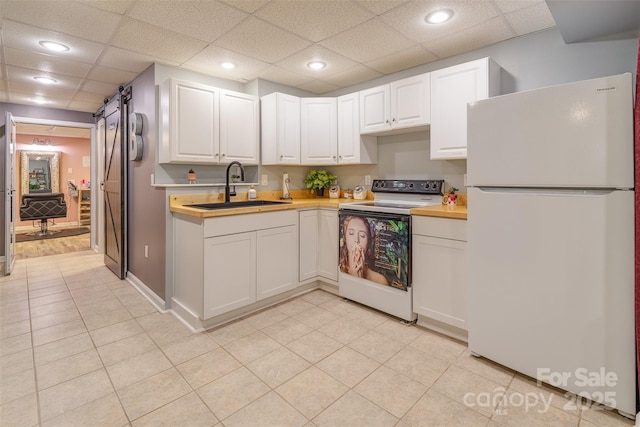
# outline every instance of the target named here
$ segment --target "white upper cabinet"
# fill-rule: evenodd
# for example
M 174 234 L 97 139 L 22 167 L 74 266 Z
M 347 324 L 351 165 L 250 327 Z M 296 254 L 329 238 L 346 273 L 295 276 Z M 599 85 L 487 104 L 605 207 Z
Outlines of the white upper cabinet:
M 302 98 L 300 103 L 301 111 L 300 117 L 301 121 L 300 129 L 301 129 L 300 145 L 301 157 L 301 164 L 315 165 L 328 164 L 336 164 L 338 152 L 338 135 L 337 122 L 338 118 L 336 98 L 330 97 L 324 98 Z
M 300 98 L 282 93 L 272 93 L 261 98 L 262 164 L 268 165 L 273 164 L 300 164 Z
M 388 134 L 419 130 L 422 126 L 426 129 L 430 122 L 430 73 L 420 75 L 396 81 L 389 84 L 361 91 L 360 96 L 360 134 Z
M 500 68 L 487 57 L 477 60 L 431 72 L 431 138 L 430 143 L 431 159 L 467 159 L 467 103 L 498 95 L 500 91 Z
M 337 126 L 337 140 L 338 164 L 366 164 L 377 163 L 377 138 L 374 136 L 360 135 L 360 101 L 359 92 L 337 97 L 337 104 L 338 115 Z
M 232 157 L 236 155 L 245 163 L 258 163 L 258 136 L 257 131 L 259 123 L 257 98 L 249 95 L 227 91 L 206 85 L 174 79 L 169 79 L 160 86 L 160 138 L 159 163 L 196 164 L 224 164 L 236 159 Z M 243 129 L 235 129 L 241 122 Z M 228 151 L 232 141 L 233 147 L 232 152 Z M 225 121 L 221 129 L 221 120 Z M 221 156 L 223 150 L 226 156 Z
M 220 94 L 220 158 L 222 163 L 228 163 L 234 161 L 238 161 L 244 164 L 259 164 L 259 102 L 257 97 L 241 93 L 223 90 Z

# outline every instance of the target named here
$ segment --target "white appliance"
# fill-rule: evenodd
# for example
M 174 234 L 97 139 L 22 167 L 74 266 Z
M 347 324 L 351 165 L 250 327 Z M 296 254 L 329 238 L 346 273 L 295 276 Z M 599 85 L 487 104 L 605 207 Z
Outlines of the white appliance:
M 410 210 L 414 208 L 441 204 L 443 180 L 374 180 L 372 186 L 374 201 L 343 203 L 339 205 L 339 290 L 341 296 L 380 310 L 409 322 L 416 320 L 416 315 L 413 311 L 412 283 L 411 224 Z
M 630 73 L 496 97 L 468 104 L 468 211 L 468 301 L 469 347 L 471 351 L 534 378 L 615 408 L 629 417 L 636 414 L 636 358 L 634 324 L 634 198 L 632 92 L 632 79 Z

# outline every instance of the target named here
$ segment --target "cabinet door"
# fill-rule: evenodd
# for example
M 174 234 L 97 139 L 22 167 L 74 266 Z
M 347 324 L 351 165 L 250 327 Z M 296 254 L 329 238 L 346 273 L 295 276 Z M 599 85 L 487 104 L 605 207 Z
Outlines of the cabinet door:
M 337 125 L 338 127 L 337 135 L 338 141 L 338 164 L 368 164 L 377 162 L 377 138 L 374 136 L 360 135 L 360 102 L 359 93 L 351 93 L 353 94 L 344 95 L 337 98 L 338 121 Z
M 248 232 L 204 239 L 204 263 L 203 318 L 207 319 L 247 305 L 256 301 L 256 232 Z
M 178 163 L 196 163 L 207 164 L 218 163 L 219 131 L 219 93 L 218 89 L 208 86 L 190 82 L 186 82 L 172 79 L 169 84 L 170 88 L 169 101 L 170 105 L 169 112 L 169 159 L 163 158 L 161 162 Z
M 258 98 L 251 95 L 228 91 L 221 91 L 220 96 L 220 163 L 229 163 L 236 160 L 244 164 L 258 164 L 259 140 L 259 111 Z
M 301 135 L 300 143 L 301 151 L 301 164 L 317 165 L 326 164 L 337 164 L 337 102 L 335 98 L 301 98 Z
M 467 155 L 467 103 L 488 97 L 488 58 L 482 59 L 431 72 L 431 111 L 432 117 L 430 150 L 431 148 L 431 159 L 465 159 Z
M 297 228 L 294 224 L 286 227 L 280 227 L 257 231 L 257 299 L 259 300 L 276 295 L 297 287 L 298 251 L 298 243 Z
M 304 281 L 318 276 L 318 241 L 319 235 L 318 212 L 317 208 L 312 210 L 299 211 L 299 281 Z
M 339 229 L 338 212 L 334 210 L 319 209 L 318 214 L 318 274 L 328 279 L 338 281 L 338 275 Z
M 280 164 L 300 164 L 300 100 L 298 97 L 277 93 L 277 149 L 278 157 L 277 162 Z
M 413 259 L 413 308 L 416 313 L 458 328 L 466 331 L 467 307 L 466 272 L 466 242 L 419 235 L 413 235 Z
M 428 72 L 420 75 L 392 82 L 390 86 L 391 118 L 391 124 L 392 128 L 402 128 L 423 125 L 428 125 L 430 122 L 430 76 Z
M 388 84 L 365 90 L 359 92 L 360 101 L 360 134 L 374 133 L 391 129 L 390 118 L 390 87 Z

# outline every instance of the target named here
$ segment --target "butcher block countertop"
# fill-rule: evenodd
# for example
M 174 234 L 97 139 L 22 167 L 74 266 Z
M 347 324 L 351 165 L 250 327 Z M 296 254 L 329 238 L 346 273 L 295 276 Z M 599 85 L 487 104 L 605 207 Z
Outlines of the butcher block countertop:
M 357 202 L 359 200 L 341 198 L 337 199 L 331 199 L 327 197 L 318 198 L 313 196 L 309 190 L 292 190 L 291 195 L 294 199 L 288 201 L 292 203 L 283 204 L 210 210 L 189 207 L 186 205 L 208 203 L 223 202 L 224 193 L 220 193 L 177 195 L 171 195 L 169 199 L 170 212 L 202 218 L 206 218 L 274 211 L 308 208 L 330 208 L 337 209 L 341 203 Z M 458 219 L 467 219 L 467 206 L 457 206 L 451 207 L 443 205 L 420 208 L 415 208 L 410 211 L 412 215 L 431 216 Z M 258 200 L 279 200 L 282 191 L 265 191 L 256 193 Z M 232 201 L 248 200 L 247 192 L 243 192 L 231 198 Z M 368 198 L 373 200 L 373 195 L 369 193 Z

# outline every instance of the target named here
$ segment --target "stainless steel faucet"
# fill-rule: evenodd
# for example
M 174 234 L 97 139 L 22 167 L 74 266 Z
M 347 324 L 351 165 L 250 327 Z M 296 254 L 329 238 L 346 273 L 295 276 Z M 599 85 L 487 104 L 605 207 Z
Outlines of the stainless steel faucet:
M 232 161 L 228 166 L 226 170 L 226 175 L 225 194 L 225 198 L 224 203 L 230 203 L 230 197 L 231 195 L 235 196 L 236 194 L 235 189 L 235 185 L 232 193 L 230 190 L 229 178 L 230 168 L 234 165 L 240 166 L 241 174 L 241 181 L 244 181 L 245 177 L 245 172 L 243 167 L 241 163 L 237 161 Z

